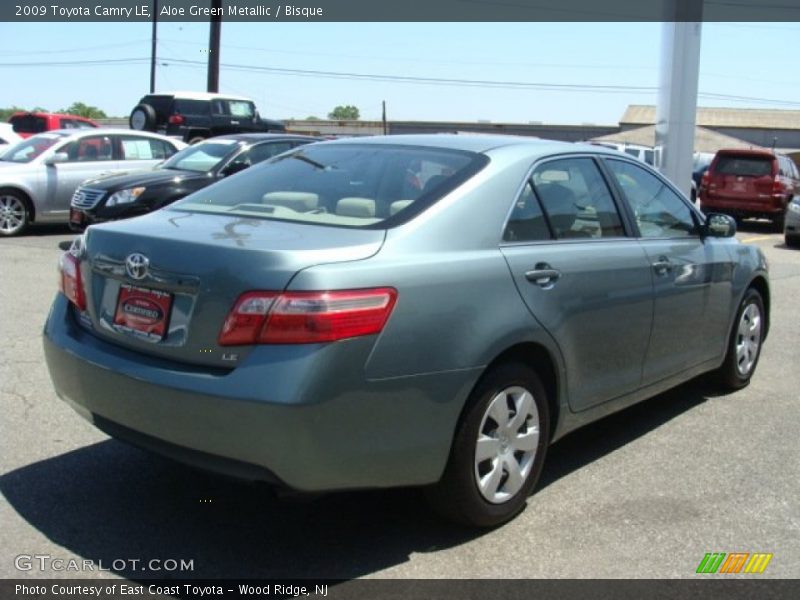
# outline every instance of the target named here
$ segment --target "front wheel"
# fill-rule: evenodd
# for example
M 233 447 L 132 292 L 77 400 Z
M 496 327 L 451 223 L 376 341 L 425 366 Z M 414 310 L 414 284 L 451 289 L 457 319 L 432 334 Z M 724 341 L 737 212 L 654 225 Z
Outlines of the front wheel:
M 535 371 L 523 364 L 509 363 L 494 368 L 485 375 L 472 392 L 454 440 L 450 458 L 441 481 L 428 490 L 428 497 L 434 509 L 445 517 L 472 526 L 491 527 L 509 520 L 522 510 L 542 471 L 549 440 L 549 407 L 545 390 Z
M 5 236 L 11 236 L 20 234 L 26 229 L 30 221 L 30 212 L 26 201 L 20 193 L 10 191 L 0 191 L 0 235 Z
M 765 329 L 765 321 L 766 315 L 761 294 L 753 288 L 749 288 L 741 303 L 729 341 L 727 353 L 723 364 L 715 373 L 717 379 L 721 386 L 730 390 L 740 389 L 748 384 L 755 371 L 760 355 Z

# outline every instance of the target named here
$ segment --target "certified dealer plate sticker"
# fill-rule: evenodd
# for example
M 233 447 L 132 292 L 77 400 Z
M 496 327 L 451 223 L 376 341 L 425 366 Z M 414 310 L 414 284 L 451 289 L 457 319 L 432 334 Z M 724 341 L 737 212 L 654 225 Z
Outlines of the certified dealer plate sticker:
M 166 334 L 172 300 L 172 294 L 165 292 L 134 286 L 124 283 L 120 288 L 114 320 L 115 326 L 119 329 L 145 338 L 151 341 L 160 341 Z

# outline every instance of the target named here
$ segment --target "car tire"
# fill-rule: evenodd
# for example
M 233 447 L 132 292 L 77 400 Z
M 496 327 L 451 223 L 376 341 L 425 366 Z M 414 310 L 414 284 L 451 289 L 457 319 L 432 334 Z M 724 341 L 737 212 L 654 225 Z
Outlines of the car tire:
M 550 437 L 549 406 L 545 389 L 535 371 L 521 363 L 506 363 L 493 368 L 482 377 L 471 394 L 456 432 L 447 466 L 440 481 L 427 489 L 427 497 L 433 508 L 445 518 L 470 526 L 485 527 L 497 526 L 511 519 L 522 510 L 542 471 Z
M 4 236 L 9 237 L 21 234 L 29 225 L 31 218 L 31 211 L 28 198 L 16 191 L 12 190 L 0 190 L 0 236 Z
M 774 229 L 778 232 L 783 232 L 785 227 L 785 219 L 786 217 L 785 212 L 772 220 Z
M 142 131 L 155 131 L 157 122 L 157 117 L 154 108 L 147 104 L 138 104 L 133 110 L 129 118 L 129 125 L 131 129 Z
M 794 235 L 785 234 L 784 238 L 786 246 L 792 248 L 796 248 L 800 247 L 800 236 Z
M 726 390 L 735 390 L 740 389 L 748 385 L 757 365 L 764 339 L 766 314 L 761 294 L 755 288 L 749 288 L 742 299 L 729 339 L 726 357 L 721 367 L 714 373 L 717 383 Z

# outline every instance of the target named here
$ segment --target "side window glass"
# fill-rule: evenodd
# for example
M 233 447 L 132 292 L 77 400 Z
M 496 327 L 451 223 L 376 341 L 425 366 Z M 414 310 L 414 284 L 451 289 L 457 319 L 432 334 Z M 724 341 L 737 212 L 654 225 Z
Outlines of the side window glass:
M 533 191 L 531 182 L 527 182 L 515 204 L 505 228 L 503 235 L 503 241 L 510 242 L 530 242 L 552 239 L 540 205 Z
M 696 225 L 690 209 L 680 196 L 674 192 L 659 178 L 640 167 L 631 163 L 610 159 L 606 161 L 634 214 L 641 236 L 647 238 L 678 237 L 693 236 L 696 232 Z
M 83 138 L 69 144 L 62 150 L 68 154 L 69 158 L 69 162 L 78 162 L 109 161 L 113 159 L 113 151 L 111 138 L 107 136 L 93 136 Z
M 556 238 L 587 238 L 624 237 L 625 235 L 620 216 L 609 190 L 597 166 L 591 158 L 566 158 L 547 162 L 536 168 L 532 177 L 535 194 L 539 199 Z

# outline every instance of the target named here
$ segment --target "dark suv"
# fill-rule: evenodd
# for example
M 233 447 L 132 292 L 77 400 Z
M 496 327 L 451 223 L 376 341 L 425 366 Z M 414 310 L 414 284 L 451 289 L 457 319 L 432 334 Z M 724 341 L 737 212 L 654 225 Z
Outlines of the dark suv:
M 755 149 L 727 149 L 718 151 L 708 170 L 702 177 L 699 193 L 702 212 L 716 212 L 728 214 L 739 220 L 748 217 L 770 219 L 782 232 L 788 203 L 800 189 L 800 174 L 796 165 L 788 157 L 769 150 Z
M 129 119 L 130 129 L 152 131 L 179 138 L 191 144 L 213 136 L 237 133 L 266 132 L 286 132 L 284 125 L 278 121 L 261 119 L 253 101 L 247 98 L 208 93 L 188 92 L 150 94 L 143 97 L 132 111 Z

